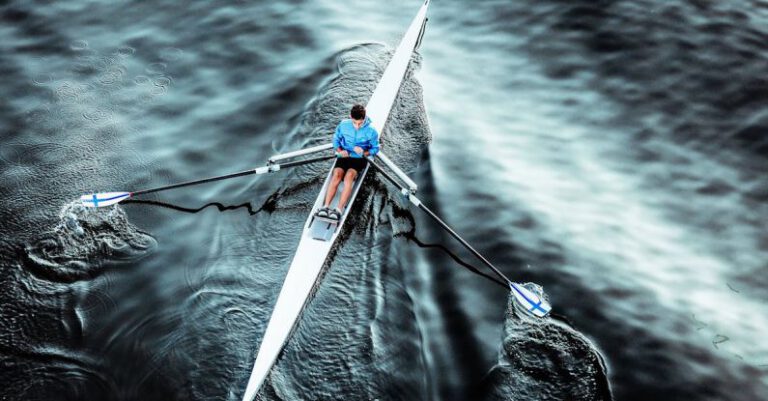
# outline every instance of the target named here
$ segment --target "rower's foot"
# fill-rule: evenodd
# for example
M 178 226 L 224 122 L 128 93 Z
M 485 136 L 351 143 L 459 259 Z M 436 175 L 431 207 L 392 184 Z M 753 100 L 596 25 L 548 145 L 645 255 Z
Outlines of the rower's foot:
M 330 208 L 326 207 L 322 207 L 316 212 L 316 216 L 319 217 L 321 217 L 328 218 L 331 212 Z
M 328 217 L 335 220 L 339 220 L 341 216 L 341 211 L 337 209 L 333 209 L 328 213 Z

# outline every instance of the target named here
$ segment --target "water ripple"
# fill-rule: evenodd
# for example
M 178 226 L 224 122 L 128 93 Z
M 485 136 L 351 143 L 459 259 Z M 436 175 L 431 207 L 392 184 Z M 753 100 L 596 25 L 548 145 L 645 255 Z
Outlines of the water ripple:
M 37 272 L 52 280 L 69 281 L 87 279 L 98 273 L 99 267 L 109 263 L 134 261 L 150 253 L 158 244 L 150 235 L 139 230 L 127 221 L 127 217 L 121 208 L 113 207 L 104 209 L 84 208 L 78 200 L 65 206 L 59 214 L 60 221 L 53 230 L 41 239 L 25 248 L 27 257 Z

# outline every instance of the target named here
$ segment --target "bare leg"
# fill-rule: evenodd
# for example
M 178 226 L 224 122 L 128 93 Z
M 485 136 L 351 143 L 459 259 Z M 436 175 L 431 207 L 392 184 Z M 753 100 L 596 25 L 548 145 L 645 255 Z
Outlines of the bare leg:
M 339 185 L 344 175 L 344 170 L 340 168 L 334 168 L 332 177 L 331 181 L 328 187 L 325 200 L 324 207 L 329 207 L 332 201 L 336 194 Z
M 345 206 L 349 199 L 351 195 L 353 187 L 354 182 L 358 174 L 356 170 L 349 168 L 344 178 L 344 186 L 337 208 L 341 211 L 343 211 Z

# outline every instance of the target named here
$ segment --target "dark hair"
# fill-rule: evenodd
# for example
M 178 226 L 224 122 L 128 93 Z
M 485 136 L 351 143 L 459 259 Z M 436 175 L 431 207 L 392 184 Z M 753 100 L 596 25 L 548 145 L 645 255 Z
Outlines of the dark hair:
M 355 104 L 351 109 L 350 114 L 351 118 L 355 120 L 361 120 L 365 118 L 366 116 L 366 111 L 364 106 L 359 104 Z

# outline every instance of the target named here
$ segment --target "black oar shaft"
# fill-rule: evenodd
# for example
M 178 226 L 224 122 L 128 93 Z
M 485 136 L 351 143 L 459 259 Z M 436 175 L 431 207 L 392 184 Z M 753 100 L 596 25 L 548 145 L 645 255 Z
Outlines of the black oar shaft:
M 221 180 L 254 174 L 255 174 L 255 170 L 249 170 L 225 175 L 203 179 L 180 183 L 148 189 L 132 192 L 133 196 L 161 191 L 206 183 Z
M 508 283 L 512 281 L 507 277 L 497 268 L 481 254 L 476 250 L 465 240 L 460 236 L 449 226 L 425 205 L 420 202 L 418 207 L 426 213 L 452 236 L 474 255 L 497 274 L 501 278 Z
M 180 183 L 143 190 L 132 192 L 133 196 L 161 191 L 183 187 L 201 184 L 216 181 L 239 177 L 248 175 L 257 174 L 257 169 L 251 169 L 245 171 L 213 177 L 197 180 Z M 294 167 L 311 163 L 335 158 L 334 154 L 333 155 L 323 156 L 278 164 L 279 169 Z
M 409 197 L 413 197 L 418 201 L 414 203 L 436 222 L 446 231 L 474 255 L 486 265 L 505 282 L 509 283 L 512 281 L 505 275 L 457 233 L 446 223 L 430 209 L 419 200 L 404 186 L 391 175 L 375 162 L 370 163 L 389 181 L 402 190 L 407 191 Z

